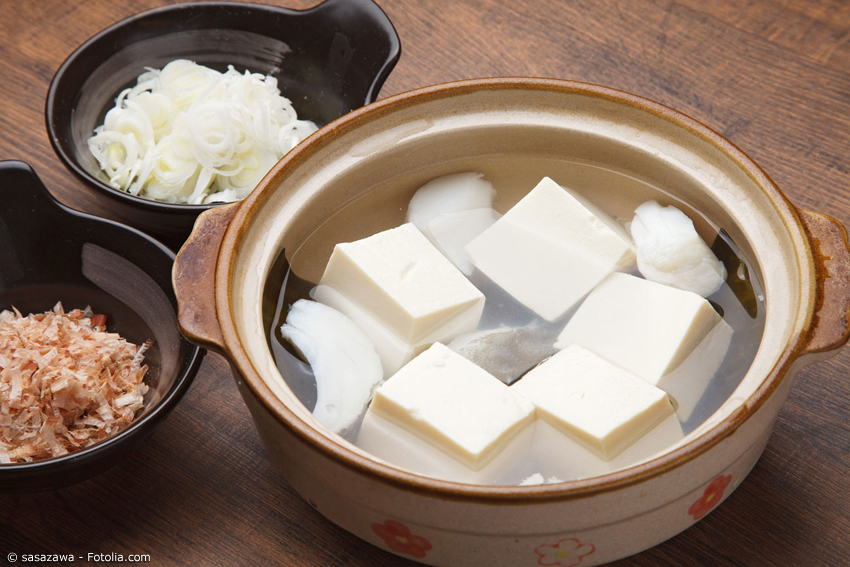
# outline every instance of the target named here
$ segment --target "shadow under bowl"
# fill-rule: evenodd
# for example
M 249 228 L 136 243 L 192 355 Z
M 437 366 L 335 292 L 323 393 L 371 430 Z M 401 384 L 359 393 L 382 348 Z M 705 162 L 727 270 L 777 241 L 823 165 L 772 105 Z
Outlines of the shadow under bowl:
M 198 371 L 205 351 L 184 340 L 177 326 L 176 301 L 171 283 L 173 253 L 150 237 L 130 227 L 69 209 L 55 200 L 32 169 L 21 161 L 0 161 L 0 277 L 0 310 L 16 308 L 23 314 L 46 312 L 60 300 L 67 311 L 90 306 L 93 312 L 107 315 L 107 329 L 136 344 L 152 339 L 152 345 L 145 354 L 145 362 L 149 367 L 145 380 L 149 387 L 144 406 L 126 429 L 85 449 L 64 456 L 25 463 L 0 464 L 0 491 L 33 491 L 54 489 L 82 481 L 111 467 L 127 456 L 150 435 L 182 398 Z
M 282 94 L 291 101 L 299 117 L 323 125 L 374 100 L 400 55 L 400 41 L 389 19 L 373 0 L 329 0 L 303 12 L 271 6 L 231 2 L 184 3 L 145 11 L 114 24 L 86 41 L 65 60 L 51 81 L 46 100 L 46 125 L 50 141 L 59 158 L 121 219 L 178 249 L 190 232 L 198 215 L 217 204 L 198 205 L 174 204 L 153 201 L 112 188 L 86 144 L 121 91 L 134 85 L 138 76 L 149 68 L 161 68 L 173 60 L 183 58 L 224 72 L 230 64 L 240 72 L 247 70 L 276 77 Z

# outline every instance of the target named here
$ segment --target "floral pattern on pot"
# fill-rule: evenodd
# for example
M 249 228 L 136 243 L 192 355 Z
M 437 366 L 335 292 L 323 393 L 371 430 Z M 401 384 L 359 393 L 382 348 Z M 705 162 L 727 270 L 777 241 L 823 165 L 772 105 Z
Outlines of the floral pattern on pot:
M 709 512 L 722 500 L 725 491 L 731 482 L 733 476 L 729 475 L 720 475 L 711 482 L 706 488 L 702 496 L 695 502 L 689 508 L 688 512 L 695 520 L 699 520 Z
M 574 567 L 580 564 L 583 558 L 595 552 L 596 548 L 591 544 L 583 544 L 580 540 L 573 538 L 565 538 L 553 545 L 541 545 L 534 550 L 538 557 L 538 564 L 544 566 Z
M 384 540 L 389 549 L 397 553 L 406 554 L 419 559 L 424 558 L 429 550 L 432 548 L 432 544 L 425 538 L 420 536 L 414 535 L 408 527 L 398 521 L 392 520 L 387 520 L 382 524 L 376 523 L 370 524 L 374 533 Z

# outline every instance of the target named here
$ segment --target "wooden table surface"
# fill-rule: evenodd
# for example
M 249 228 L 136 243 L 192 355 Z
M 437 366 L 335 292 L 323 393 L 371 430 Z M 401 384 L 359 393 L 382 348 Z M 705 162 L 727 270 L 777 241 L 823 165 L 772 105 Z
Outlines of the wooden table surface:
M 380 94 L 386 96 L 428 84 L 473 77 L 521 75 L 566 78 L 610 86 L 651 98 L 691 115 L 726 136 L 758 162 L 795 204 L 850 221 L 850 5 L 846 0 L 383 0 L 379 2 L 396 26 L 403 45 L 401 60 Z M 323 519 L 293 491 L 269 461 L 223 359 L 209 354 L 186 397 L 140 452 L 109 471 L 82 484 L 54 492 L 0 496 L 0 564 L 6 564 L 8 553 L 76 553 L 88 564 L 87 553 L 148 554 L 152 565 L 402 566 L 414 564 L 365 543 Z M 847 566 L 850 562 L 850 350 L 842 349 L 832 359 L 803 369 L 781 413 L 766 452 L 746 481 L 723 505 L 688 531 L 642 554 L 612 564 L 618 567 L 659 566 Z M 49 82 L 62 60 L 86 38 L 119 19 L 166 2 L 159 0 L 0 0 L 0 159 L 21 159 L 31 164 L 57 198 L 73 207 L 106 216 L 55 156 L 47 140 L 42 111 Z M 312 0 L 279 0 L 281 5 L 306 9 Z

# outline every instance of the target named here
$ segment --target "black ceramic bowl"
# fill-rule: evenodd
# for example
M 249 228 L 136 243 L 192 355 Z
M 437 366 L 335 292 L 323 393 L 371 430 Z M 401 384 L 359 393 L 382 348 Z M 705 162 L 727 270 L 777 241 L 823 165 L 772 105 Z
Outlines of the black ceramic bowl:
M 401 53 L 399 39 L 389 19 L 373 0 L 329 0 L 310 9 L 299 11 L 264 5 L 229 2 L 184 3 L 150 10 L 120 21 L 89 39 L 68 57 L 54 76 L 46 99 L 46 126 L 52 146 L 64 164 L 105 200 L 120 219 L 159 238 L 176 250 L 186 239 L 199 213 L 216 205 L 167 204 L 136 197 L 110 187 L 86 143 L 122 90 L 136 84 L 136 78 L 148 68 L 161 68 L 173 59 L 184 58 L 224 72 L 228 66 L 276 76 L 281 93 L 290 99 L 300 118 L 311 120 L 321 126 L 374 100 Z
M 60 457 L 20 464 L 0 464 L 0 491 L 30 491 L 52 489 L 81 481 L 114 465 L 151 434 L 181 399 L 197 372 L 205 351 L 185 341 L 179 331 L 176 318 L 177 307 L 171 280 L 174 254 L 157 241 L 133 228 L 69 209 L 54 199 L 31 168 L 22 162 L 0 161 L 0 310 L 15 307 L 24 314 L 46 312 L 59 300 L 67 310 L 91 306 L 93 312 L 107 314 L 107 329 L 137 344 L 154 339 L 144 358 L 149 367 L 145 381 L 149 387 L 144 406 L 128 428 L 86 449 Z

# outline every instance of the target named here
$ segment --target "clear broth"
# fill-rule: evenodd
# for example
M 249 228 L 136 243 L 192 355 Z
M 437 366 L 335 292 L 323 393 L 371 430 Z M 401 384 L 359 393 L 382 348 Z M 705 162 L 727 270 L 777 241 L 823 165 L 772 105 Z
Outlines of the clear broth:
M 697 230 L 727 268 L 728 277 L 722 288 L 707 299 L 734 331 L 734 337 L 725 358 L 687 422 L 681 424 L 686 435 L 705 421 L 725 402 L 740 383 L 753 361 L 764 330 L 765 299 L 757 267 L 750 262 L 728 235 L 726 230 L 666 190 L 626 174 L 597 164 L 520 155 L 494 155 L 423 168 L 386 181 L 365 195 L 347 204 L 314 231 L 288 259 L 282 254 L 273 268 L 266 289 L 267 316 L 265 320 L 271 351 L 281 374 L 300 401 L 311 411 L 316 403 L 316 383 L 308 365 L 299 358 L 280 332 L 290 305 L 299 299 L 309 299 L 309 292 L 318 282 L 335 244 L 360 239 L 404 223 L 407 203 L 418 188 L 435 177 L 465 171 L 479 171 L 498 190 L 493 207 L 503 215 L 545 176 L 580 193 L 623 224 L 630 221 L 637 206 L 650 199 L 679 208 L 692 219 Z M 529 324 L 538 317 L 476 271 L 469 279 L 487 296 L 479 330 L 505 325 L 516 326 Z M 356 439 L 356 429 L 343 435 L 350 441 Z M 558 322 L 559 329 L 566 323 L 566 318 Z M 270 285 L 275 280 L 283 285 Z

